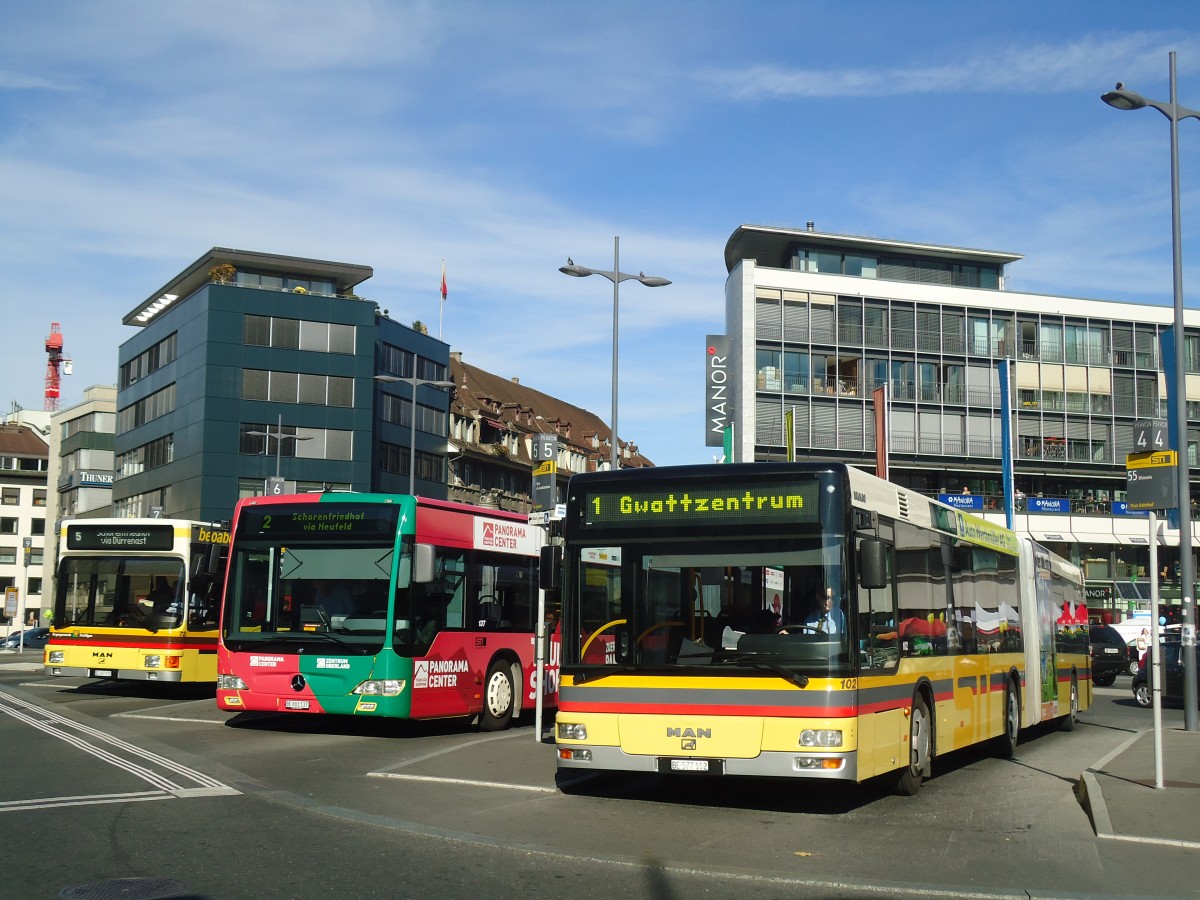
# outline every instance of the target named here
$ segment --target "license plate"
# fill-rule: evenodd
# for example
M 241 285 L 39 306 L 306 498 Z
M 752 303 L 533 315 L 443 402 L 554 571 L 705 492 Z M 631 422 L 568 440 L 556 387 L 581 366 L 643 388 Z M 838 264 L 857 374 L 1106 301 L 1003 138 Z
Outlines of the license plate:
M 1109 654 L 1116 654 L 1120 651 L 1116 648 L 1107 647 L 1109 648 L 1104 648 L 1104 653 Z
M 113 677 L 113 671 L 108 669 L 95 669 L 93 671 L 94 677 Z
M 285 709 L 298 710 L 306 710 L 310 708 L 310 701 L 306 700 L 285 700 Z
M 659 758 L 659 771 L 664 774 L 677 773 L 686 773 L 704 775 L 722 775 L 724 771 L 723 760 L 717 759 L 673 758 Z

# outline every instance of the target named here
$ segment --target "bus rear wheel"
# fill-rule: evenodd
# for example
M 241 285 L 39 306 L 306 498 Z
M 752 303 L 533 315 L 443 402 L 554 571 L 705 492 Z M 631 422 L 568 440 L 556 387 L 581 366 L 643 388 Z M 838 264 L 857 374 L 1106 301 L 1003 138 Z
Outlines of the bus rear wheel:
M 503 660 L 495 660 L 489 668 L 484 687 L 484 702 L 480 727 L 486 731 L 501 731 L 511 724 L 514 710 L 515 688 L 511 665 Z
M 1062 731 L 1070 732 L 1074 730 L 1076 725 L 1079 709 L 1079 698 L 1077 678 L 1073 675 L 1070 686 L 1069 713 L 1059 720 L 1059 726 Z
M 994 739 L 993 747 L 996 756 L 1005 759 L 1009 759 L 1015 756 L 1020 730 L 1020 700 L 1014 685 L 1010 680 L 1006 688 L 1004 703 L 1004 720 L 1002 733 Z
M 911 796 L 916 794 L 926 776 L 931 774 L 933 744 L 931 728 L 932 724 L 928 708 L 923 697 L 917 697 L 914 701 L 910 716 L 909 761 L 907 766 L 900 772 L 895 785 L 895 792 L 900 795 Z

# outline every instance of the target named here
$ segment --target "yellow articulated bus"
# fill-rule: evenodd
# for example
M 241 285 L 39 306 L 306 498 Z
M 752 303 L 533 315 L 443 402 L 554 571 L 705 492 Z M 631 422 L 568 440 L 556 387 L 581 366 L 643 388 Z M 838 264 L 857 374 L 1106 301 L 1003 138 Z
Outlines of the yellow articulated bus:
M 585 771 L 627 771 L 698 776 L 748 775 L 843 780 L 889 779 L 900 793 L 913 794 L 931 773 L 934 757 L 987 741 L 1003 756 L 1013 755 L 1021 729 L 1054 718 L 1068 731 L 1092 699 L 1083 586 L 1080 569 L 1025 537 L 844 464 L 761 463 L 598 472 L 573 477 L 568 485 L 562 567 L 562 666 L 556 737 L 560 784 Z
M 52 627 L 44 655 L 44 670 L 47 675 L 172 682 L 216 682 L 217 670 L 217 634 L 220 594 L 230 539 L 229 526 L 186 519 L 72 519 L 62 525 Z

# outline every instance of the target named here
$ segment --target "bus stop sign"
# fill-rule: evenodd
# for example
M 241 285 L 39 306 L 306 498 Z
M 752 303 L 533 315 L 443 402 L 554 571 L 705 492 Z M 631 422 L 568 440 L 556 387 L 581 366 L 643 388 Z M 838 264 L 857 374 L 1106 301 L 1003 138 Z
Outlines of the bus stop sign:
M 1127 493 L 1128 508 L 1132 510 L 1148 510 L 1173 509 L 1177 507 L 1177 453 L 1173 450 L 1158 450 L 1149 452 L 1129 454 L 1127 458 Z

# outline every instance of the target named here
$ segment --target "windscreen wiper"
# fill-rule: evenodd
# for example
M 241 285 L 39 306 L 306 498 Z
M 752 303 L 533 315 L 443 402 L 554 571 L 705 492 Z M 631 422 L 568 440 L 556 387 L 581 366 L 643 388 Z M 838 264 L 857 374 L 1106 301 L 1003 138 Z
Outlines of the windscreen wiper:
M 727 662 L 742 667 L 760 668 L 769 671 L 802 688 L 808 687 L 809 681 L 809 676 L 798 673 L 778 664 L 753 656 L 726 657 L 722 662 Z

